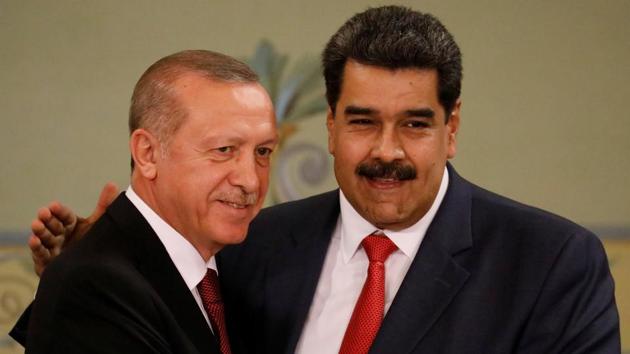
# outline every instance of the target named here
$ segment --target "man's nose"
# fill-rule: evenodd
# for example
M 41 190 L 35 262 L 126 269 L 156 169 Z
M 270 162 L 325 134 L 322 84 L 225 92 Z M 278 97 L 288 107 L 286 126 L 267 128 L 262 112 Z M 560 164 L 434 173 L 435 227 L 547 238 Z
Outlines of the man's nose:
M 375 141 L 371 153 L 371 157 L 375 159 L 379 159 L 386 162 L 403 159 L 405 157 L 405 153 L 399 137 L 395 130 L 391 127 L 384 127 L 379 134 L 378 138 Z
M 240 187 L 245 193 L 254 193 L 259 191 L 260 181 L 257 171 L 256 161 L 254 156 L 248 156 L 240 155 L 236 162 L 235 167 L 231 174 L 230 182 L 232 185 Z

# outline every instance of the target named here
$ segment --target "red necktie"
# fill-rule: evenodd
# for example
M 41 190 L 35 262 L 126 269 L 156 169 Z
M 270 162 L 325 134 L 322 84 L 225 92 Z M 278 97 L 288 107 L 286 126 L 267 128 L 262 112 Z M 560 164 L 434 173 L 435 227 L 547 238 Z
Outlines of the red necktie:
M 373 341 L 379 329 L 384 316 L 385 294 L 385 268 L 384 264 L 391 253 L 395 251 L 397 247 L 390 239 L 383 235 L 369 235 L 361 242 L 369 260 L 368 275 L 356 304 L 343 339 L 339 353 L 342 354 L 364 354 L 368 352 Z
M 216 271 L 212 269 L 208 268 L 205 276 L 197 286 L 204 307 L 211 323 L 211 325 L 215 335 L 218 339 L 220 350 L 222 354 L 231 354 L 226 326 L 223 302 L 221 296 L 218 278 Z

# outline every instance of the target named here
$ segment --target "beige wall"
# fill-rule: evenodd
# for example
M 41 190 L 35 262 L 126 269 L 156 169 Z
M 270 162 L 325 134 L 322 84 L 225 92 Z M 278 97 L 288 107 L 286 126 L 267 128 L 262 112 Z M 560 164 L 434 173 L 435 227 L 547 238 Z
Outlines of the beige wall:
M 145 68 L 160 57 L 185 48 L 209 48 L 240 57 L 249 56 L 261 38 L 270 38 L 278 49 L 294 57 L 307 53 L 318 55 L 328 37 L 353 13 L 383 2 L 351 0 L 298 1 L 104 0 L 0 0 L 0 237 L 10 230 L 25 234 L 36 207 L 58 197 L 84 214 L 90 210 L 102 184 L 110 179 L 125 187 L 128 179 L 128 162 L 126 117 L 132 86 Z M 431 0 L 398 2 L 436 14 L 454 34 L 464 53 L 463 120 L 458 157 L 454 162 L 460 173 L 483 186 L 522 201 L 548 209 L 592 227 L 621 227 L 630 238 L 630 118 L 626 104 L 630 97 L 630 27 L 628 23 L 630 0 L 588 1 Z M 0 326 L 4 334 L 32 295 L 36 282 L 31 273 L 27 250 L 0 249 L 0 275 L 11 275 L 8 290 L 21 296 L 0 309 Z M 627 302 L 628 241 L 608 241 L 607 247 L 617 282 L 618 300 L 625 320 L 630 308 Z M 287 148 L 300 141 L 326 141 L 322 116 L 304 122 L 299 130 L 287 143 Z M 19 346 L 0 334 L 0 353 L 20 353 Z M 625 330 L 624 348 L 629 348 L 630 338 Z M 322 188 L 334 186 L 331 178 Z
M 36 207 L 56 197 L 84 212 L 89 211 L 101 185 L 110 179 L 126 187 L 128 175 L 126 113 L 133 84 L 144 69 L 159 57 L 186 48 L 208 48 L 245 58 L 261 38 L 270 38 L 278 49 L 295 57 L 307 53 L 318 55 L 327 39 L 348 16 L 380 2 L 327 0 L 323 1 L 157 1 L 1 0 L 0 5 L 0 183 L 0 230 L 26 230 Z M 626 103 L 630 97 L 630 28 L 627 17 L 630 12 L 630 0 L 593 1 L 457 1 L 403 1 L 402 3 L 436 14 L 454 34 L 464 53 L 463 122 L 456 166 L 462 175 L 492 190 L 553 211 L 590 226 L 630 226 L 630 119 Z M 323 117 L 304 123 L 314 127 L 324 140 Z

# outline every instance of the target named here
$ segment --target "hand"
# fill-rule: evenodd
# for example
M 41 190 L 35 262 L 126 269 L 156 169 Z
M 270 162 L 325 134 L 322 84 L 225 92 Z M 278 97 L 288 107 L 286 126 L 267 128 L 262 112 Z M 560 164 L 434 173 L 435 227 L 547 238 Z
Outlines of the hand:
M 97 220 L 105 211 L 118 194 L 118 187 L 114 184 L 110 182 L 105 185 L 101 192 L 95 208 L 92 214 L 86 218 L 79 217 L 68 207 L 63 205 L 58 202 L 52 202 L 46 207 L 40 208 L 37 214 L 37 218 L 32 222 L 31 227 L 32 233 L 29 238 L 28 243 L 32 256 L 35 272 L 39 277 L 45 268 L 62 250 L 67 245 L 82 238 Z

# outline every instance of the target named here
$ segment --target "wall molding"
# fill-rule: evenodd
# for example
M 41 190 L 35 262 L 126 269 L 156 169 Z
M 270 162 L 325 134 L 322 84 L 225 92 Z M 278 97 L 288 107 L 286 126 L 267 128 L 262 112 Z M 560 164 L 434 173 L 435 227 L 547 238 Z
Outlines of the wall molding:
M 28 238 L 30 234 L 30 231 L 24 231 L 4 230 L 0 230 L 0 246 L 26 246 Z
M 596 226 L 586 227 L 604 240 L 630 240 L 630 225 L 625 226 L 621 225 L 600 225 Z M 26 246 L 30 231 L 0 230 L 0 247 L 15 246 Z
M 587 227 L 587 228 L 604 240 L 630 240 L 630 226 L 608 225 L 600 225 L 596 226 Z

